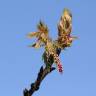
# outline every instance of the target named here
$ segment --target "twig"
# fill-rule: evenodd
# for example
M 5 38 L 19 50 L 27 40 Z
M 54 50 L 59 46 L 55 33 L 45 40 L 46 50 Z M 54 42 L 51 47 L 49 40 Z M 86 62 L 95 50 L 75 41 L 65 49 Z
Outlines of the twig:
M 53 59 L 49 66 L 48 68 L 47 65 L 44 69 L 42 65 L 41 67 L 36 80 L 35 82 L 31 84 L 31 88 L 29 90 L 27 89 L 24 90 L 23 93 L 24 96 L 32 96 L 35 91 L 39 90 L 40 85 L 43 79 L 50 73 L 54 70 L 55 70 L 54 66 L 53 68 L 52 65 L 54 62 L 54 60 Z M 59 55 L 61 53 L 61 49 L 58 49 L 57 47 L 56 53 Z M 52 57 L 51 55 L 48 59 L 48 60 L 52 59 Z
M 44 70 L 42 65 L 38 74 L 38 76 L 35 82 L 31 84 L 31 88 L 29 90 L 25 89 L 23 93 L 24 95 L 25 96 L 32 96 L 32 95 L 35 91 L 39 90 L 40 85 L 43 79 L 50 73 L 54 70 L 56 69 L 53 67 L 51 68 L 50 66 L 50 69 L 45 67 L 45 68 Z

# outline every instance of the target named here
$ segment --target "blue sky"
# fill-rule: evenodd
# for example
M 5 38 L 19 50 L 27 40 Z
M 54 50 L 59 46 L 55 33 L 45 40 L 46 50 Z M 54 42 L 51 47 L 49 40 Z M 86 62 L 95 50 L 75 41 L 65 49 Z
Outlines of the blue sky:
M 73 29 L 72 34 L 76 36 L 78 36 L 78 40 L 74 41 L 71 48 L 68 48 L 60 54 L 61 61 L 64 67 L 64 71 L 63 75 L 61 75 L 56 71 L 55 71 L 45 78 L 41 85 L 40 90 L 35 93 L 34 96 L 67 96 L 96 96 L 96 42 L 96 1 L 94 0 L 1 0 L 0 3 L 0 95 L 5 96 L 23 96 L 23 92 L 22 94 L 24 88 L 30 88 L 30 84 L 35 81 L 39 69 L 42 64 L 43 66 L 43 62 L 41 59 L 41 54 L 43 53 L 43 49 L 38 50 L 36 49 L 26 47 L 32 42 L 35 40 L 31 40 L 27 39 L 26 34 L 29 32 L 34 31 L 36 30 L 36 26 L 39 21 L 39 20 L 43 20 L 49 27 L 50 33 L 52 38 L 56 39 L 57 33 L 57 24 L 59 21 L 61 15 L 64 8 L 69 8 L 71 11 L 73 15 Z

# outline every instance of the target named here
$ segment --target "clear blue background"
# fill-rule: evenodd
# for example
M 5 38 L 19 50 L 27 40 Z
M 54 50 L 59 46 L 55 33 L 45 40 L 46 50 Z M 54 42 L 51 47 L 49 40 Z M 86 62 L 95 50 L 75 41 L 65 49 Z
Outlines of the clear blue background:
M 61 61 L 64 67 L 64 71 L 63 75 L 59 74 L 56 70 L 50 74 L 50 75 L 45 78 L 40 87 L 40 90 L 35 93 L 34 96 L 96 96 L 96 0 L 0 0 L 0 96 L 23 96 L 23 89 L 26 88 L 30 89 L 30 84 L 35 81 L 39 69 L 42 64 L 43 66 L 43 62 L 41 59 L 41 54 L 43 53 L 43 49 L 42 47 L 39 51 L 38 49 L 29 48 L 28 45 L 35 40 L 29 40 L 26 36 L 27 33 L 32 31 L 36 31 L 36 26 L 39 21 L 39 20 L 43 20 L 48 26 L 50 31 L 51 37 L 55 39 L 57 38 L 57 24 L 59 21 L 61 15 L 64 8 L 69 8 L 71 11 L 73 15 L 73 32 L 72 34 L 79 37 L 78 40 L 74 41 L 71 48 L 68 48 L 60 54 Z

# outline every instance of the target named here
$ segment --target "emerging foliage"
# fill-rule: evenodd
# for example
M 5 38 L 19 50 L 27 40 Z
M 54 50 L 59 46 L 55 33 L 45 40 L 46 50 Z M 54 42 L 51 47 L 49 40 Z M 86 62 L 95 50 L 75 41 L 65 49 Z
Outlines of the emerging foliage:
M 72 16 L 71 12 L 67 9 L 64 9 L 63 13 L 57 26 L 58 28 L 58 36 L 57 40 L 53 41 L 51 37 L 50 39 L 48 32 L 49 33 L 48 27 L 47 27 L 41 20 L 37 26 L 37 30 L 38 28 L 37 32 L 30 32 L 28 35 L 29 39 L 30 38 L 36 37 L 37 39 L 37 41 L 35 43 L 31 45 L 31 47 L 38 48 L 42 47 L 42 45 L 45 49 L 45 50 L 42 56 L 44 60 L 45 65 L 46 63 L 47 68 L 50 68 L 54 62 L 56 64 L 58 71 L 62 73 L 63 71 L 62 65 L 59 58 L 59 53 L 67 47 L 70 47 L 72 43 L 72 42 L 76 37 L 71 36 L 72 28 Z

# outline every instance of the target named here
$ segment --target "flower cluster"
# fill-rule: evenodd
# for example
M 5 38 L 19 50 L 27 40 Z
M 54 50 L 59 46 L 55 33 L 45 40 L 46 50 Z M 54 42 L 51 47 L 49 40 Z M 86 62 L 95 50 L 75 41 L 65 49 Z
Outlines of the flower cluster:
M 56 54 L 54 54 L 54 61 L 56 64 L 59 72 L 62 73 L 63 71 L 62 65 L 60 61 L 59 56 Z
M 58 64 L 58 69 L 61 74 L 63 71 L 62 64 Z

